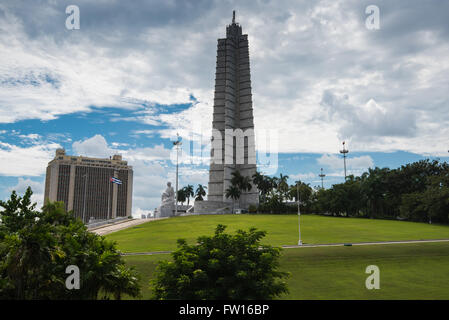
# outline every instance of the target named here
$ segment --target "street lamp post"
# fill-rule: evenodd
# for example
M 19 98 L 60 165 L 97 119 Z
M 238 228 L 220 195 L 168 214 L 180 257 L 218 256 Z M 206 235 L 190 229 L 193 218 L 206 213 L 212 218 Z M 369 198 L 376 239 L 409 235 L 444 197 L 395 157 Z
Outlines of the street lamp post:
M 324 189 L 324 185 L 323 180 L 326 175 L 324 174 L 323 173 L 323 168 L 321 168 L 321 174 L 319 176 L 321 179 L 322 185 L 322 189 Z
M 350 151 L 346 149 L 345 148 L 345 143 L 343 140 L 343 149 L 341 150 L 340 151 L 341 154 L 343 154 L 344 162 L 344 168 L 345 182 L 346 180 L 346 154 Z
M 301 246 L 302 246 L 301 234 L 300 225 L 300 200 L 299 185 L 300 181 L 297 181 L 297 190 L 298 208 L 298 226 L 299 236 L 298 245 Z
M 178 194 L 178 170 L 179 152 L 179 146 L 183 144 L 182 143 L 179 139 L 179 135 L 177 132 L 177 140 L 174 142 L 173 143 L 176 147 L 176 156 L 177 154 L 176 161 L 177 159 L 176 166 L 176 178 L 175 189 L 176 187 L 175 196 L 175 216 L 179 215 L 178 214 L 177 202 Z

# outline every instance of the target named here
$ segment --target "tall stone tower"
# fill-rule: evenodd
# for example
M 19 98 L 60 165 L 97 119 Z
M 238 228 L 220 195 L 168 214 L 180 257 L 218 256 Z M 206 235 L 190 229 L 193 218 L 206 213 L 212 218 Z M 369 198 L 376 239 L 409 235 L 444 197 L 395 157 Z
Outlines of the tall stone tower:
M 214 202 L 218 208 L 221 204 L 228 205 L 233 201 L 225 197 L 226 190 L 231 184 L 232 172 L 237 170 L 244 176 L 249 176 L 252 182 L 252 176 L 256 171 L 256 162 L 255 141 L 251 87 L 249 55 L 248 35 L 242 33 L 242 27 L 235 20 L 235 12 L 234 10 L 232 22 L 226 29 L 226 38 L 218 39 L 213 117 L 213 131 L 208 193 L 208 202 Z M 254 184 L 249 192 L 243 192 L 239 200 L 238 207 L 247 209 L 250 204 L 258 204 L 259 197 L 257 188 Z

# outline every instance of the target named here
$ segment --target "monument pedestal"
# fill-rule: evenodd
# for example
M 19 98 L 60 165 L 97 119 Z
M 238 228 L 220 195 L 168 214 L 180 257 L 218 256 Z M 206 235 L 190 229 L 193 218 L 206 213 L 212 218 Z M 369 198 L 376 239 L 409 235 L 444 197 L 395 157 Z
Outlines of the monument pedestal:
M 232 213 L 232 203 L 225 202 L 219 201 L 209 201 L 205 200 L 207 201 L 195 201 L 194 206 L 194 214 L 221 214 Z
M 157 211 L 156 217 L 160 218 L 161 217 L 169 217 L 174 216 L 174 210 L 175 210 L 174 206 L 162 206 L 158 208 Z

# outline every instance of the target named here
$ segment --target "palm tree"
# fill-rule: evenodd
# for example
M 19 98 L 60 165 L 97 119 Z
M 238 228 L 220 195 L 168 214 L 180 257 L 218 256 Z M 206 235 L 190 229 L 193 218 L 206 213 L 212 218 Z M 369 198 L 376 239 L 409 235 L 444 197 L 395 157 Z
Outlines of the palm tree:
M 232 172 L 231 184 L 234 186 L 240 186 L 242 183 L 244 177 L 241 174 L 238 170 L 234 170 L 236 171 Z
M 232 173 L 231 184 L 239 188 L 239 190 L 244 191 L 249 191 L 252 189 L 251 178 L 248 176 L 242 176 L 240 172 L 239 171 L 235 171 L 233 172 Z
M 255 171 L 257 172 L 253 174 L 252 179 L 253 177 L 253 182 L 258 188 L 260 191 L 260 185 L 261 187 L 264 181 L 265 176 L 258 171 Z
M 250 191 L 252 189 L 251 178 L 248 176 L 244 176 L 242 180 L 240 185 L 240 189 L 243 191 Z
M 111 292 L 113 297 L 117 300 L 121 300 L 123 293 L 133 296 L 137 296 L 139 293 L 139 282 L 137 277 L 133 273 L 131 269 L 126 268 L 126 266 L 119 264 L 116 269 L 114 273 L 114 277 L 109 278 L 102 283 L 107 292 Z
M 239 199 L 241 194 L 241 190 L 236 186 L 234 185 L 230 185 L 226 190 L 226 198 L 230 198 L 233 199 L 233 208 L 232 212 L 234 213 L 235 205 L 235 200 Z
M 183 204 L 186 200 L 186 196 L 185 187 L 183 188 L 179 190 L 178 189 L 177 196 L 177 202 L 181 202 Z
M 284 176 L 281 172 L 278 182 L 277 187 L 280 193 L 281 197 L 281 202 L 286 195 L 287 195 L 289 187 L 287 181 L 287 179 L 290 177 L 287 175 Z
M 196 190 L 195 197 L 196 195 L 195 201 L 201 201 L 205 200 L 202 198 L 206 196 L 206 191 L 204 190 L 208 188 L 207 187 L 200 184 L 199 184 L 197 189 Z
M 299 179 L 298 181 L 295 181 L 295 184 L 290 186 L 288 194 L 289 199 L 294 199 L 295 202 L 299 201 L 301 188 L 302 183 Z M 299 189 L 299 193 L 298 191 Z M 299 199 L 298 197 L 299 195 Z
M 248 176 L 242 176 L 240 172 L 236 170 L 237 171 L 232 172 L 231 185 L 239 189 L 240 194 L 243 192 L 249 191 L 252 189 L 251 178 Z
M 251 177 L 253 178 L 253 182 L 257 187 L 260 193 L 261 199 L 262 204 L 266 201 L 266 197 L 275 186 L 274 180 L 268 176 L 264 175 L 259 172 L 257 172 Z
M 190 196 L 191 197 L 195 196 L 194 195 L 194 192 L 193 185 L 186 185 L 188 186 L 184 187 L 185 193 L 186 198 L 187 196 L 187 203 L 188 201 L 187 205 L 189 205 Z
M 279 178 L 275 177 L 268 177 L 269 180 L 271 185 L 272 189 L 277 189 L 279 184 Z

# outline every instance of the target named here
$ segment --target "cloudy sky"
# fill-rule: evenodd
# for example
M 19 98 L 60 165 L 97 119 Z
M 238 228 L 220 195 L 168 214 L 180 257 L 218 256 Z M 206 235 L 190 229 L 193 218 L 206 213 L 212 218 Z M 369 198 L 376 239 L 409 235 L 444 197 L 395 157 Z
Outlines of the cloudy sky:
M 343 162 L 338 152 L 344 140 L 349 149 L 348 172 L 356 175 L 371 167 L 394 167 L 429 157 L 448 161 L 449 137 L 449 1 L 431 1 L 326 0 L 320 1 L 212 1 L 208 0 L 170 1 L 30 1 L 6 0 L 0 4 L 0 198 L 6 199 L 12 190 L 23 192 L 28 184 L 34 189 L 36 202 L 42 204 L 46 164 L 54 157 L 55 148 L 64 147 L 69 154 L 102 157 L 120 153 L 134 168 L 133 212 L 136 216 L 157 206 L 166 181 L 174 179 L 172 140 L 179 132 L 187 149 L 180 170 L 181 185 L 208 183 L 207 141 L 211 132 L 215 63 L 217 39 L 225 36 L 225 26 L 231 22 L 233 9 L 237 11 L 237 20 L 249 36 L 254 112 L 259 155 L 266 152 L 261 136 L 269 131 L 274 138 L 278 155 L 276 168 L 266 168 L 268 174 L 289 174 L 291 183 L 300 178 L 314 186 L 321 184 L 318 175 L 321 167 L 326 174 L 325 187 L 343 181 Z M 66 8 L 76 4 L 80 11 L 80 30 L 66 29 Z M 379 29 L 368 29 L 366 8 L 372 4 L 379 8 Z

